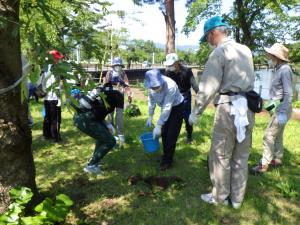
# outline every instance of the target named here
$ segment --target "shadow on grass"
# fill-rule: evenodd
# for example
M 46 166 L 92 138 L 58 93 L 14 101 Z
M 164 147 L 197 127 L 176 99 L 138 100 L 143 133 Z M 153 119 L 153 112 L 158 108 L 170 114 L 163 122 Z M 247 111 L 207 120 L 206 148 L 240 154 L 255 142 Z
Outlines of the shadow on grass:
M 252 175 L 249 175 L 246 197 L 245 197 L 252 209 L 256 209 L 256 212 L 259 216 L 258 221 L 252 224 L 293 224 L 300 220 L 300 210 L 298 202 L 300 199 L 299 190 L 300 192 L 300 176 L 297 170 L 300 169 L 296 167 L 291 152 L 286 149 L 284 151 L 284 166 L 277 168 L 271 168 L 264 174 L 256 176 Z M 254 149 L 250 156 L 249 162 L 249 170 L 258 163 L 261 157 L 261 153 L 257 153 Z
M 136 118 L 125 119 L 126 139 L 126 145 L 122 148 L 117 148 L 109 153 L 103 160 L 103 174 L 99 176 L 86 175 L 82 171 L 83 167 L 94 150 L 94 140 L 77 130 L 72 124 L 70 117 L 63 119 L 62 130 L 62 135 L 67 141 L 61 145 L 53 145 L 52 143 L 40 142 L 36 134 L 34 138 L 34 148 L 36 156 L 36 164 L 38 168 L 39 185 L 43 186 L 44 194 L 52 196 L 62 193 L 69 195 L 74 201 L 71 218 L 67 219 L 66 224 L 176 224 L 296 224 L 300 219 L 300 211 L 297 202 L 299 196 L 291 196 L 294 191 L 299 193 L 300 189 L 299 166 L 299 157 L 295 158 L 292 152 L 286 149 L 284 158 L 285 166 L 271 171 L 263 176 L 249 176 L 247 192 L 243 206 L 240 210 L 235 210 L 230 207 L 225 207 L 209 205 L 200 200 L 200 194 L 210 192 L 211 184 L 206 165 L 206 158 L 209 147 L 210 138 L 213 121 L 213 113 L 204 114 L 200 119 L 198 125 L 194 127 L 194 143 L 190 145 L 186 144 L 184 122 L 178 141 L 175 154 L 173 168 L 165 172 L 161 172 L 158 167 L 162 149 L 157 152 L 150 154 L 145 152 L 139 139 L 144 130 L 146 119 L 144 109 L 144 115 Z M 149 189 L 145 184 L 129 185 L 128 177 L 138 173 L 144 176 L 177 176 L 183 179 L 183 185 L 173 185 L 164 191 L 158 188 Z M 261 155 L 258 148 L 254 148 L 249 159 L 250 168 L 260 159 Z M 259 129 L 265 129 L 266 123 L 262 120 L 258 123 Z

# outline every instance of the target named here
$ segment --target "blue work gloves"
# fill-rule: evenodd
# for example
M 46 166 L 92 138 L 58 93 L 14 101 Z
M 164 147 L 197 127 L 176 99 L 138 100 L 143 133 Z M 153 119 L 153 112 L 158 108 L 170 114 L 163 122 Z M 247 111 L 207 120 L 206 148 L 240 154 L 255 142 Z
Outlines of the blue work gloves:
M 287 122 L 287 115 L 284 113 L 279 113 L 278 118 L 278 122 L 280 126 L 282 126 L 286 124 Z
M 76 95 L 80 93 L 80 90 L 78 89 L 72 89 L 71 91 L 71 95 L 75 96 Z
M 150 115 L 147 120 L 146 125 L 147 127 L 151 127 L 152 125 L 153 116 Z
M 161 130 L 162 126 L 160 125 L 156 125 L 153 131 L 153 139 L 156 139 L 160 137 L 161 135 Z

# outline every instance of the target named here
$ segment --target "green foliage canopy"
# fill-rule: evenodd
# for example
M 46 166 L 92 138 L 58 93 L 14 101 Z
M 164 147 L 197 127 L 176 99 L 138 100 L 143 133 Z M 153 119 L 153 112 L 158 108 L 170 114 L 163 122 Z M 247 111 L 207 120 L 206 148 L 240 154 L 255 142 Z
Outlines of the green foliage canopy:
M 296 28 L 299 26 L 300 16 L 295 13 L 299 10 L 299 1 L 295 0 L 282 0 L 278 1 L 268 0 L 235 0 L 229 12 L 223 15 L 232 27 L 233 37 L 239 42 L 248 45 L 253 50 L 262 50 L 262 46 L 273 44 L 275 42 L 284 42 L 292 40 L 296 40 L 297 35 L 299 35 L 299 29 Z M 183 31 L 188 34 L 192 31 L 194 31 L 200 22 L 213 16 L 221 14 L 221 5 L 226 1 L 218 0 L 195 0 L 190 5 Z

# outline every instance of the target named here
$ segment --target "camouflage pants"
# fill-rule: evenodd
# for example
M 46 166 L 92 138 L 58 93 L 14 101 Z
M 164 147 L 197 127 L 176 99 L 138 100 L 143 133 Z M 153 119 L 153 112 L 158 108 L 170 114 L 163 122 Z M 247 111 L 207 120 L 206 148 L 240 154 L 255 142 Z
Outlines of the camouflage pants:
M 103 122 L 99 122 L 95 120 L 93 113 L 89 112 L 86 113 L 76 114 L 75 114 L 73 118 L 74 124 L 77 128 L 91 137 L 95 139 L 96 139 L 95 148 L 94 152 L 88 163 L 88 165 L 98 165 L 103 157 L 114 147 L 116 143 L 115 139 L 111 133 L 109 131 L 106 126 Z

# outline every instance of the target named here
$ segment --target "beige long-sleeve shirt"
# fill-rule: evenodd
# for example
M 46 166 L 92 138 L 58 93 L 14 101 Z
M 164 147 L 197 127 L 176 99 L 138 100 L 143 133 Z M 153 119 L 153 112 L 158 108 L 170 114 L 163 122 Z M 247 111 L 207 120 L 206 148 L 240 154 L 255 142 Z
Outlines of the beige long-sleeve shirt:
M 197 115 L 202 114 L 206 107 L 213 99 L 217 93 L 238 92 L 243 92 L 252 90 L 254 86 L 254 70 L 252 54 L 250 50 L 247 46 L 237 43 L 229 38 L 225 38 L 210 55 L 204 69 L 199 85 L 199 91 L 196 96 L 196 103 L 192 113 Z M 230 98 L 225 95 L 220 95 L 215 98 L 215 103 L 221 103 L 228 102 Z

